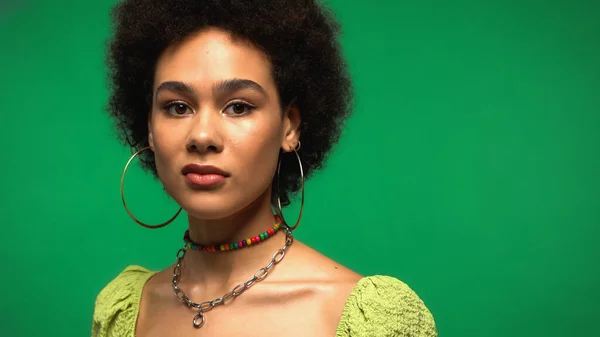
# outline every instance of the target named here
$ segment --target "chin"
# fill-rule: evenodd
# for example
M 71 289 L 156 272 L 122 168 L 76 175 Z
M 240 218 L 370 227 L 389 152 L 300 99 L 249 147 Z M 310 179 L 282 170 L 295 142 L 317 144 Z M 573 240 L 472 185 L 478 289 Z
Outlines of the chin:
M 190 217 L 205 220 L 211 220 L 224 219 L 234 215 L 253 205 L 261 204 L 265 197 L 269 197 L 270 193 L 267 193 L 271 188 L 270 184 L 264 188 L 261 186 L 248 186 L 242 189 L 234 187 L 228 184 L 215 189 L 199 190 L 193 189 L 186 185 L 170 182 L 166 184 L 163 182 L 166 191 L 180 206 Z
M 238 206 L 238 202 L 229 198 L 225 198 L 221 194 L 221 196 L 217 193 L 210 195 L 186 195 L 176 199 L 178 203 L 189 216 L 197 219 L 212 220 L 226 218 L 234 214 L 244 207 L 242 206 Z
M 235 214 L 238 210 L 230 208 L 220 207 L 205 207 L 194 205 L 190 207 L 182 206 L 182 207 L 190 217 L 197 219 L 206 220 L 217 220 L 227 218 Z
M 252 195 L 241 195 L 241 193 L 227 193 L 224 191 L 219 191 L 201 192 L 195 191 L 193 192 L 180 195 L 175 199 L 182 208 L 187 212 L 189 216 L 197 219 L 210 220 L 224 219 L 232 216 L 238 213 L 254 204 L 260 203 L 262 194 Z

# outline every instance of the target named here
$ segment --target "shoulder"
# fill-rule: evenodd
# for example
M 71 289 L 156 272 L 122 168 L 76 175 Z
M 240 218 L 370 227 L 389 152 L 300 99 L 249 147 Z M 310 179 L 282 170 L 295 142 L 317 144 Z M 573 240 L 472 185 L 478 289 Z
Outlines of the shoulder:
M 92 336 L 96 337 L 121 336 L 133 336 L 133 331 L 139 308 L 139 304 L 143 287 L 146 282 L 154 273 L 140 266 L 128 266 L 104 287 L 97 296 L 95 302 L 93 318 Z
M 358 282 L 347 300 L 337 332 L 335 337 L 356 336 L 391 336 L 432 337 L 437 336 L 434 319 L 432 315 L 418 295 L 405 283 L 395 278 L 389 276 L 375 275 L 361 278 Z

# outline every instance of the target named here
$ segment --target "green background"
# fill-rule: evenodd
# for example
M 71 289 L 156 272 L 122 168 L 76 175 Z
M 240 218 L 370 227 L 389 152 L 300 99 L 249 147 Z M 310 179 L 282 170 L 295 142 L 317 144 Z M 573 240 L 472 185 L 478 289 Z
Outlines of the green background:
M 296 236 L 318 250 L 365 275 L 388 274 L 406 281 L 422 298 L 433 313 L 441 336 L 598 336 L 600 199 L 600 3 L 595 1 L 336 1 L 330 3 L 345 27 L 343 42 L 357 91 L 356 110 L 326 168 L 307 184 L 305 218 Z M 89 336 L 94 298 L 101 288 L 130 263 L 157 269 L 172 263 L 186 223 L 183 215 L 170 227 L 157 231 L 143 230 L 128 219 L 119 197 L 119 177 L 130 152 L 116 141 L 111 125 L 103 110 L 107 95 L 103 58 L 104 43 L 109 34 L 108 11 L 115 1 L 59 1 L 4 3 L 0 17 L 0 143 L 2 147 L 0 255 L 2 259 L 0 316 L 1 336 Z M 147 222 L 159 222 L 175 213 L 176 205 L 163 195 L 159 184 L 135 166 L 128 176 L 129 201 L 134 212 Z M 285 213 L 293 219 L 295 207 Z

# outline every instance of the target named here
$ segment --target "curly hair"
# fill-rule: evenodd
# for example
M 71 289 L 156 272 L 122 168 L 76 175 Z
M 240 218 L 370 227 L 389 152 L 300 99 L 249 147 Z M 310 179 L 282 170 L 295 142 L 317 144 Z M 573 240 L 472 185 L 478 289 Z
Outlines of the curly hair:
M 224 30 L 251 43 L 269 57 L 282 108 L 293 100 L 301 113 L 300 138 L 302 146 L 299 152 L 303 163 L 305 179 L 321 167 L 333 145 L 338 141 L 343 124 L 352 111 L 352 86 L 339 41 L 340 27 L 329 10 L 314 0 L 168 0 L 124 0 L 113 9 L 112 20 L 114 31 L 107 48 L 107 61 L 110 89 L 110 94 L 107 109 L 114 121 L 121 141 L 133 149 L 139 149 L 148 145 L 148 115 L 151 105 L 154 71 L 158 58 L 166 48 L 181 41 L 189 35 L 205 28 L 214 27 Z M 300 175 L 295 156 L 281 156 L 281 170 L 279 182 L 274 178 L 274 193 L 279 184 L 279 195 L 283 205 L 289 205 L 289 198 L 300 188 Z M 148 150 L 141 154 L 142 167 L 157 175 L 154 159 Z

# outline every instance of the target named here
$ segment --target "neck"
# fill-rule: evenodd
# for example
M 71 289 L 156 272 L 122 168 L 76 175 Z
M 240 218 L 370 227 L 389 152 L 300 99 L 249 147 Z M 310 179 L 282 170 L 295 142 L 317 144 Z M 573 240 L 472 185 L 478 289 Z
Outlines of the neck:
M 218 252 L 203 252 L 189 249 L 186 254 L 182 274 L 182 281 L 203 288 L 211 288 L 215 291 L 229 289 L 238 284 L 249 280 L 257 270 L 267 265 L 275 252 L 285 244 L 285 232 L 281 229 L 272 237 L 258 244 L 232 251 Z M 275 221 L 271 208 L 270 193 L 266 193 L 256 201 L 242 210 L 226 218 L 206 220 L 188 216 L 189 224 L 189 234 L 192 241 L 203 245 L 232 243 L 256 236 L 272 227 Z

